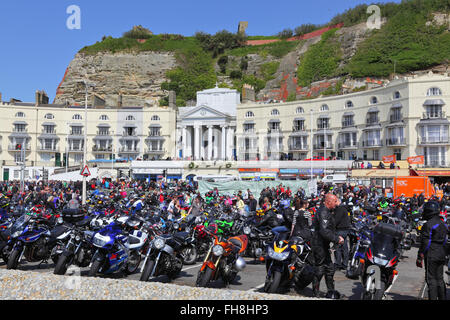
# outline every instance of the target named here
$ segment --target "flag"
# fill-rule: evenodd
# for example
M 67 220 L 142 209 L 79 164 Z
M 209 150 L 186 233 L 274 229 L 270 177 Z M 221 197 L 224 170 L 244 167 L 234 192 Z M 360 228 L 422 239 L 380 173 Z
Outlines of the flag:
M 385 156 L 382 157 L 383 161 L 383 162 L 390 163 L 395 163 L 396 161 L 396 155 L 394 154 L 395 155 Z
M 424 164 L 424 156 L 422 155 L 418 155 L 420 156 L 408 157 L 407 160 L 410 165 L 411 164 Z

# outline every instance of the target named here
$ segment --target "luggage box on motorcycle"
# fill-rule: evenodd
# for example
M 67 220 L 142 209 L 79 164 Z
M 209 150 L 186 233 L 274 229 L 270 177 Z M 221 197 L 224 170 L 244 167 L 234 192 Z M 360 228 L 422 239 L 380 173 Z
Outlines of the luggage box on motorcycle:
M 65 208 L 64 210 L 63 208 L 62 214 L 63 220 L 70 223 L 75 223 L 83 220 L 84 218 L 84 213 L 79 209 L 71 209 Z
M 373 231 L 376 232 L 389 235 L 396 239 L 400 239 L 399 240 L 402 238 L 402 232 L 400 227 L 392 224 L 382 222 L 377 225 L 376 226 Z

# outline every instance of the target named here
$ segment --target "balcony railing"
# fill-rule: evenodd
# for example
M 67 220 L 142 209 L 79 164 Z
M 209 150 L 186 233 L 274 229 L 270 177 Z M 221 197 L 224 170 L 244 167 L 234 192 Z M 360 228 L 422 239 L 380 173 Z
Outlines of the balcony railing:
M 14 128 L 12 132 L 17 133 L 27 133 L 28 131 L 28 129 L 22 129 Z
M 48 151 L 55 152 L 59 151 L 59 147 L 57 146 L 52 147 L 38 146 L 38 151 Z
M 310 150 L 308 148 L 308 145 L 304 144 L 290 144 L 289 147 L 289 151 L 302 151 L 302 150 L 306 151 Z
M 161 132 L 159 131 L 155 132 L 149 132 L 149 136 L 152 137 L 159 137 L 161 136 Z
M 386 146 L 393 146 L 406 145 L 406 139 L 404 138 L 389 138 L 387 139 L 386 140 Z
M 82 146 L 74 147 L 69 146 L 69 152 L 83 152 L 84 150 L 84 148 Z
M 119 152 L 124 153 L 138 153 L 140 152 L 140 148 L 120 147 L 119 150 Z
M 344 148 L 357 148 L 357 142 L 353 141 L 351 142 L 340 142 L 338 143 L 338 147 L 339 149 Z
M 281 129 L 279 128 L 268 128 L 268 132 L 269 134 L 272 133 L 281 133 Z
M 355 125 L 354 121 L 345 121 L 343 122 L 342 123 L 342 128 L 345 128 L 355 126 Z
M 373 119 L 369 119 L 371 118 L 367 119 L 366 123 L 366 127 L 374 126 L 375 125 L 379 124 L 380 120 L 379 122 L 379 118 Z
M 382 145 L 382 141 L 380 140 L 363 140 L 362 143 L 362 147 L 381 147 Z
M 423 120 L 438 119 L 446 119 L 446 115 L 445 111 L 440 111 L 436 112 L 424 112 L 422 118 Z
M 124 131 L 122 135 L 124 137 L 134 137 L 138 135 L 134 132 L 131 133 Z
M 8 147 L 8 151 L 16 151 L 20 152 L 21 151 L 21 147 L 16 146 L 18 145 L 9 144 Z M 25 148 L 26 151 L 30 151 L 31 149 L 30 145 L 26 145 Z
M 56 134 L 56 130 L 42 130 L 42 133 L 45 134 L 49 134 L 53 135 Z
M 294 126 L 292 130 L 294 132 L 296 132 L 305 131 L 305 127 L 303 126 Z
M 145 151 L 145 153 L 164 153 L 165 151 L 165 149 L 161 148 L 146 148 Z
M 112 146 L 105 147 L 101 146 L 94 145 L 92 148 L 92 151 L 95 152 L 111 152 L 112 150 Z
M 71 131 L 69 135 L 72 136 L 80 136 L 84 135 L 84 131 Z
M 323 143 L 325 142 L 321 142 L 313 144 L 313 149 L 333 149 L 333 144 L 330 142 Z
M 450 140 L 448 136 L 446 137 L 423 137 L 419 136 L 417 140 L 417 143 L 420 144 L 449 144 Z
M 110 134 L 110 132 L 108 131 L 104 132 L 106 131 L 97 131 L 97 135 L 102 136 L 109 136 Z

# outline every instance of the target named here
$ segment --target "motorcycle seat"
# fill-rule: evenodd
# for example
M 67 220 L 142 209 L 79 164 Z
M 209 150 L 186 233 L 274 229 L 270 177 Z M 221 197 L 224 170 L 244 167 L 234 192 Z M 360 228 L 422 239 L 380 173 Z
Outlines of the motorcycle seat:
M 92 218 L 87 218 L 75 223 L 75 226 L 80 227 L 86 226 L 87 225 L 91 222 Z
M 128 239 L 130 245 L 136 244 L 140 243 L 140 239 L 131 235 L 130 235 Z
M 187 232 L 181 231 L 183 232 L 178 232 L 174 234 L 174 237 L 178 239 L 183 240 L 188 237 L 189 233 Z

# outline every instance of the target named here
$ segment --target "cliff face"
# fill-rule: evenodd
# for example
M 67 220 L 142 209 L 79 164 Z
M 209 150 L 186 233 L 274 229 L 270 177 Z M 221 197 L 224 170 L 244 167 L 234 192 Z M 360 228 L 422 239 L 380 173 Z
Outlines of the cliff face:
M 169 52 L 160 53 L 154 52 L 142 52 L 137 54 L 131 53 L 100 53 L 93 55 L 78 53 L 68 66 L 64 77 L 56 92 L 55 103 L 68 103 L 72 105 L 83 105 L 85 100 L 84 86 L 77 85 L 77 80 L 84 79 L 96 85 L 94 89 L 89 89 L 89 93 L 94 93 L 105 100 L 107 106 L 117 106 L 119 94 L 122 94 L 122 106 L 142 106 L 146 104 L 156 104 L 159 99 L 166 95 L 161 89 L 161 83 L 167 80 L 165 76 L 166 71 L 176 67 L 177 63 L 173 54 Z

